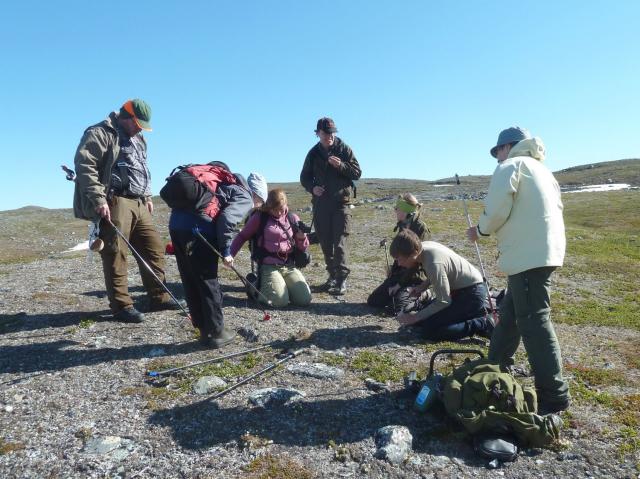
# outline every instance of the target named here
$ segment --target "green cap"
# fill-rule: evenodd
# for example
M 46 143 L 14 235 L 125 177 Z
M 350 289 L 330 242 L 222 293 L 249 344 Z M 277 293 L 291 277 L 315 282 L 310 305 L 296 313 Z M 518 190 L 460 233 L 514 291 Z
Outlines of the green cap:
M 150 118 L 151 120 L 151 108 L 147 103 L 140 99 L 134 99 L 126 101 L 121 109 L 121 113 L 127 117 L 133 117 L 139 128 L 147 131 L 151 131 Z

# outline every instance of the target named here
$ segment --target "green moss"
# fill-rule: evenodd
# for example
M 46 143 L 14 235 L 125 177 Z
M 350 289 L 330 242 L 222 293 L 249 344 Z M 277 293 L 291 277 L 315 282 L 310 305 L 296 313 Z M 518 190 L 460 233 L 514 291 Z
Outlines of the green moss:
M 264 479 L 312 479 L 315 475 L 302 465 L 285 456 L 277 456 L 267 453 L 267 454 L 259 456 L 252 460 L 244 469 L 249 474 L 249 478 Z
M 565 369 L 573 374 L 577 380 L 592 386 L 623 385 L 627 384 L 628 382 L 618 371 L 609 369 L 591 368 L 586 366 L 574 364 L 565 364 Z
M 221 363 L 216 363 L 204 365 L 196 368 L 188 373 L 193 377 L 198 377 L 215 375 L 224 379 L 230 379 L 245 375 L 252 369 L 261 362 L 261 357 L 254 353 L 252 353 L 245 356 L 238 362 L 234 362 L 226 360 Z
M 364 372 L 363 377 L 370 377 L 379 382 L 394 381 L 400 380 L 408 371 L 402 368 L 394 358 L 387 354 L 383 354 L 372 351 L 360 351 L 350 362 L 350 366 L 353 370 Z
M 0 455 L 5 455 L 10 454 L 17 451 L 25 449 L 25 445 L 22 443 L 5 441 L 4 439 L 0 439 Z
M 88 328 L 97 322 L 93 319 L 88 318 L 86 319 L 82 319 L 80 322 L 78 327 L 82 329 Z
M 344 364 L 346 360 L 344 356 L 335 354 L 327 353 L 326 353 L 322 355 L 321 360 L 322 363 L 332 366 L 339 366 Z

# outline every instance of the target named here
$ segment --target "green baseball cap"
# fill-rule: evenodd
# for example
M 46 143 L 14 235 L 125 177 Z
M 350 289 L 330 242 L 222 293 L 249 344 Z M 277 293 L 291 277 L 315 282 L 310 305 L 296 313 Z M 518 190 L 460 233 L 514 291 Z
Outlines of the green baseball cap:
M 121 114 L 125 114 L 128 117 L 133 117 L 137 126 L 143 130 L 150 131 L 152 130 L 150 123 L 151 113 L 151 108 L 147 103 L 140 99 L 134 99 L 126 101 L 121 108 Z

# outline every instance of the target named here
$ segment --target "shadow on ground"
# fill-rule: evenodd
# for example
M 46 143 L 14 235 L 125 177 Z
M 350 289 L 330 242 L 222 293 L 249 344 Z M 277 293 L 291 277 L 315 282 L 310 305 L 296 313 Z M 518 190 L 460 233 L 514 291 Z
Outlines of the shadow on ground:
M 107 362 L 165 356 L 172 356 L 194 352 L 200 347 L 193 341 L 180 344 L 147 344 L 117 348 L 106 348 L 86 349 L 86 345 L 76 341 L 63 339 L 51 342 L 20 345 L 3 346 L 0 350 L 0 373 L 30 373 L 48 371 L 58 371 L 78 366 L 88 366 Z M 149 353 L 153 350 L 157 351 L 153 356 Z M 162 354 L 157 353 L 162 349 Z
M 392 393 L 373 394 L 363 397 L 348 399 L 321 399 L 310 396 L 303 401 L 263 408 L 241 406 L 222 408 L 215 402 L 205 400 L 191 404 L 157 411 L 150 416 L 149 423 L 170 431 L 177 444 L 186 449 L 201 450 L 237 440 L 246 432 L 272 441 L 277 444 L 292 446 L 325 446 L 331 441 L 340 444 L 355 443 L 374 436 L 377 429 L 389 425 L 405 425 L 413 435 L 413 451 L 440 454 L 445 446 L 449 454 L 452 447 L 459 450 L 454 455 L 469 455 L 469 448 L 459 441 L 455 444 L 445 440 L 439 441 L 437 437 L 450 434 L 449 425 L 439 416 L 414 412 L 411 408 L 413 396 L 401 391 Z

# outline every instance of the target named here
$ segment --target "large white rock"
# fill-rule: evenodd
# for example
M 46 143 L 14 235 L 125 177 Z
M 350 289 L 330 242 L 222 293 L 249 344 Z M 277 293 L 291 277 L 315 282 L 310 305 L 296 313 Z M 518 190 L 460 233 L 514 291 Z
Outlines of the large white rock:
M 203 376 L 193 385 L 193 389 L 194 393 L 201 395 L 209 394 L 217 389 L 226 387 L 227 383 L 222 379 L 216 376 Z
M 393 464 L 399 464 L 405 461 L 412 450 L 412 436 L 409 430 L 405 426 L 390 425 L 381 428 L 377 430 L 374 438 L 377 449 L 375 457 L 386 460 Z

